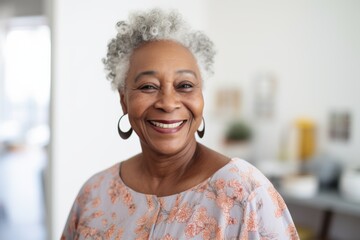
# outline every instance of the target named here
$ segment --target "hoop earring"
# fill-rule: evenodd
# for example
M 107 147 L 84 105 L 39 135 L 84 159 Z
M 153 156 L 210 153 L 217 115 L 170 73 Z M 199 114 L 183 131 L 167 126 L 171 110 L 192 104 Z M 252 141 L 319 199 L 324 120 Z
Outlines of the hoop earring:
M 131 127 L 127 132 L 123 132 L 120 128 L 120 124 L 121 120 L 126 114 L 125 114 L 121 116 L 119 120 L 117 125 L 118 133 L 121 138 L 125 140 L 129 138 L 131 135 L 133 130 Z
M 200 138 L 203 138 L 205 131 L 205 121 L 203 117 L 202 116 L 203 124 L 203 129 L 201 130 L 197 130 L 197 133 Z

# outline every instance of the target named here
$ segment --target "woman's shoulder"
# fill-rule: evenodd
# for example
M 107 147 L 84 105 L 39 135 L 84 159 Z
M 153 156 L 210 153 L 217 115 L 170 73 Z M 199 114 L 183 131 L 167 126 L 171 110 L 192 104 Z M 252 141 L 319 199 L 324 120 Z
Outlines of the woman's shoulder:
M 99 190 L 105 186 L 103 185 L 107 185 L 107 183 L 118 180 L 119 176 L 120 162 L 109 167 L 94 174 L 86 180 L 81 189 L 80 192 L 86 192 L 88 193 Z
M 262 186 L 272 186 L 271 182 L 254 166 L 250 163 L 242 159 L 238 158 L 231 158 L 230 162 L 226 164 L 223 168 L 219 169 L 211 178 L 211 182 L 222 181 L 228 182 L 234 184 L 240 185 L 247 190 L 251 192 L 258 188 Z

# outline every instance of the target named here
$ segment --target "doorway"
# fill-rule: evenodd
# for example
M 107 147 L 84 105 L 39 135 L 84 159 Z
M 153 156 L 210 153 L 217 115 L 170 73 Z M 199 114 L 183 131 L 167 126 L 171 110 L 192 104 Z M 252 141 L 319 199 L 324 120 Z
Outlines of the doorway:
M 47 239 L 46 222 L 45 180 L 44 175 L 48 160 L 49 130 L 50 80 L 50 54 L 51 50 L 50 39 L 50 31 L 45 19 L 41 17 L 20 17 L 4 20 L 0 26 L 0 239 L 36 240 L 43 240 Z

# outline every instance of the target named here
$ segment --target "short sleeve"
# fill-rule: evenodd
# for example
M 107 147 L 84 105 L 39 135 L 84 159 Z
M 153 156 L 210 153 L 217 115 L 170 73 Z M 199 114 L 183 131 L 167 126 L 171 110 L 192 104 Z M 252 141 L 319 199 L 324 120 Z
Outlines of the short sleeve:
M 283 239 L 298 240 L 299 238 L 294 224 L 290 214 L 284 201 L 280 195 L 272 185 L 264 185 L 257 188 L 249 195 L 243 215 L 243 223 L 241 229 L 241 234 L 240 239 L 258 240 L 263 239 Z

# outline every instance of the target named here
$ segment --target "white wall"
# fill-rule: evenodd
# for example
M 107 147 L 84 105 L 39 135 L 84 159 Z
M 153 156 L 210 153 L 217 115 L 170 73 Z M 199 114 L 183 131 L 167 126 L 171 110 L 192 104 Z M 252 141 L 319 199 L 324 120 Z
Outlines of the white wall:
M 184 1 L 180 2 L 168 1 L 138 1 L 115 1 L 111 0 L 93 1 L 80 0 L 76 1 L 66 0 L 54 0 L 53 5 L 53 45 L 54 49 L 53 64 L 53 97 L 52 132 L 53 136 L 52 149 L 52 180 L 53 192 L 52 201 L 53 239 L 58 239 L 63 228 L 72 203 L 78 191 L 85 180 L 95 173 L 133 155 L 139 151 L 139 145 L 135 135 L 126 141 L 121 140 L 117 133 L 116 126 L 118 119 L 122 114 L 117 94 L 110 89 L 110 85 L 106 80 L 101 58 L 105 56 L 107 41 L 116 34 L 115 25 L 118 20 L 126 19 L 130 9 L 141 9 L 154 6 L 154 2 L 165 7 L 178 8 L 184 12 L 184 16 L 197 28 L 203 28 L 206 21 L 206 13 L 203 9 L 205 1 Z
M 253 120 L 258 132 L 255 157 L 262 159 L 276 158 L 279 146 L 279 139 L 282 129 L 289 125 L 296 117 L 306 116 L 312 118 L 316 121 L 319 142 L 318 153 L 330 153 L 346 162 L 351 162 L 360 160 L 360 46 L 360 1 L 323 0 L 289 1 L 231 1 L 209 1 L 209 33 L 219 49 L 219 53 L 216 62 L 216 75 L 211 87 L 212 91 L 226 85 L 240 86 L 244 96 L 243 100 L 244 116 Z M 273 72 L 277 79 L 277 93 L 275 115 L 273 119 L 265 121 L 256 121 L 253 112 L 253 81 L 256 74 L 265 71 Z M 328 114 L 334 110 L 349 110 L 352 114 L 352 135 L 350 141 L 346 143 L 328 142 L 327 137 Z
M 258 71 L 271 71 L 277 76 L 278 84 L 275 119 L 264 122 L 254 122 L 260 127 L 257 158 L 272 158 L 276 157 L 280 129 L 295 117 L 305 115 L 312 117 L 319 122 L 322 151 L 332 152 L 349 161 L 360 160 L 360 98 L 358 94 L 360 78 L 360 1 L 327 1 L 323 0 L 289 1 L 282 0 L 272 1 L 218 1 L 214 0 L 190 1 L 131 1 L 97 0 L 89 1 L 53 0 L 53 45 L 54 49 L 53 64 L 53 106 L 52 179 L 53 239 L 58 239 L 73 201 L 83 182 L 94 173 L 128 157 L 140 150 L 135 136 L 125 142 L 117 136 L 116 123 L 121 114 L 118 96 L 111 91 L 105 77 L 100 59 L 104 56 L 107 42 L 115 33 L 114 25 L 117 20 L 125 18 L 130 9 L 143 9 L 156 4 L 160 6 L 178 8 L 195 28 L 207 30 L 217 45 L 218 52 L 215 77 L 207 83 L 205 94 L 206 100 L 207 130 L 204 142 L 217 149 L 221 138 L 219 122 L 212 119 L 213 92 L 219 88 L 228 85 L 241 87 L 244 95 L 244 117 L 253 118 L 252 109 L 251 80 Z M 324 135 L 327 113 L 334 108 L 349 109 L 353 114 L 353 136 L 348 144 L 328 144 Z

